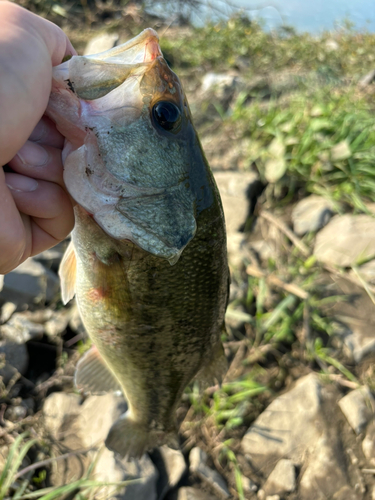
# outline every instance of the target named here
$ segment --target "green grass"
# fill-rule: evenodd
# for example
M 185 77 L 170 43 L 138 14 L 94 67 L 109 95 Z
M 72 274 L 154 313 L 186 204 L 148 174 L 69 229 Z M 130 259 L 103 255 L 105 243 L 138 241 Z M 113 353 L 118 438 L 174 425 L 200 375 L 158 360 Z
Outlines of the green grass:
M 343 27 L 335 33 L 327 32 L 318 37 L 305 33 L 298 34 L 292 29 L 282 30 L 278 34 L 265 32 L 260 24 L 249 20 L 243 16 L 236 16 L 226 22 L 212 23 L 199 28 L 191 28 L 187 35 L 179 38 L 175 36 L 168 38 L 168 31 L 161 41 L 162 49 L 176 68 L 200 68 L 220 70 L 236 69 L 248 64 L 248 74 L 258 75 L 287 69 L 299 73 L 312 71 L 319 72 L 323 77 L 338 78 L 345 76 L 352 78 L 362 74 L 367 65 L 370 70 L 375 60 L 375 35 L 371 33 L 358 33 L 353 31 L 349 22 L 344 23 Z M 337 50 L 332 50 L 332 39 L 337 43 Z
M 229 126 L 235 127 L 239 135 L 248 139 L 247 163 L 258 170 L 264 181 L 287 187 L 288 194 L 293 195 L 295 189 L 303 186 L 306 191 L 320 194 L 329 198 L 338 203 L 346 202 L 357 209 L 365 210 L 364 201 L 375 201 L 375 141 L 374 108 L 368 104 L 367 99 L 357 93 L 355 87 L 343 88 L 326 87 L 316 89 L 312 92 L 307 89 L 290 96 L 286 103 L 274 98 L 267 103 L 256 101 L 244 106 L 244 94 L 239 96 L 230 115 L 226 119 Z
M 24 459 L 32 447 L 38 444 L 38 439 L 27 439 L 29 433 L 25 433 L 18 435 L 10 449 L 0 476 L 0 500 L 12 498 L 14 500 L 26 500 L 30 499 L 47 500 L 60 500 L 74 494 L 74 500 L 87 500 L 92 498 L 104 488 L 115 487 L 115 491 L 119 491 L 122 488 L 139 480 L 131 480 L 119 482 L 106 482 L 96 481 L 91 478 L 97 459 L 94 459 L 91 463 L 83 477 L 63 486 L 57 487 L 56 486 L 39 489 L 34 488 L 45 479 L 45 469 L 36 476 L 24 478 L 28 468 L 20 472 L 20 467 Z M 45 463 L 40 461 L 40 467 L 44 467 Z M 37 468 L 38 462 L 33 465 L 34 470 Z

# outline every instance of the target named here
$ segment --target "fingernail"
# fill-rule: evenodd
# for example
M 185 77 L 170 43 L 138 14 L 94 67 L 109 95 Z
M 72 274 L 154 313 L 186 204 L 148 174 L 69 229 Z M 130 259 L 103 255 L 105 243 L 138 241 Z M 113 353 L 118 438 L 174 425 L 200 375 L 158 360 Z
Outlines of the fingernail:
M 18 151 L 17 155 L 23 164 L 31 166 L 44 166 L 48 162 L 49 156 L 48 152 L 41 146 L 35 143 L 29 141 Z
M 38 186 L 38 182 L 35 179 L 18 174 L 8 174 L 6 177 L 6 183 L 9 188 L 14 191 L 25 192 L 30 192 L 36 190 Z
M 35 127 L 31 134 L 29 138 L 30 141 L 38 141 L 42 139 L 46 134 L 47 128 L 45 122 L 42 120 L 40 120 Z

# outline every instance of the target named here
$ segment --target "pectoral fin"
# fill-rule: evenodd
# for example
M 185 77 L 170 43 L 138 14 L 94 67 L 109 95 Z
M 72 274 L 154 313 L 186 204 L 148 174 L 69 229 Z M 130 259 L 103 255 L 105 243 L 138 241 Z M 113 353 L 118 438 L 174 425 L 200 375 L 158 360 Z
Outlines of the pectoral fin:
M 64 305 L 68 303 L 75 295 L 76 271 L 76 257 L 73 242 L 70 243 L 66 250 L 60 265 L 59 271 L 59 275 L 61 283 L 61 290 L 62 300 Z
M 91 394 L 102 394 L 111 391 L 121 391 L 121 386 L 106 364 L 95 346 L 92 346 L 84 355 L 77 364 L 74 381 L 76 388 Z

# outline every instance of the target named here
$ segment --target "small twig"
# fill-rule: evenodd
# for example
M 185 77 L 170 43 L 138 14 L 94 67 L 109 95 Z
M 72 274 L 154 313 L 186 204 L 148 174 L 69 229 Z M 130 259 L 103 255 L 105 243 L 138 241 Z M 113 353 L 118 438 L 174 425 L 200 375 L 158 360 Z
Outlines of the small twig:
M 81 454 L 84 454 L 95 449 L 97 449 L 96 446 L 90 446 L 92 447 L 72 451 L 59 456 L 47 459 L 30 465 L 21 470 L 14 476 L 14 480 L 16 480 L 23 475 L 31 471 L 42 467 L 51 463 Z
M 333 381 L 344 387 L 352 389 L 356 389 L 358 388 L 360 384 L 344 379 L 341 374 L 324 374 L 324 377 L 327 377 L 328 379 Z
M 295 247 L 299 249 L 304 256 L 308 257 L 311 253 L 309 249 L 293 232 L 286 224 L 269 212 L 264 210 L 260 212 L 259 216 L 263 218 L 274 225 L 283 232 L 294 245 Z
M 246 269 L 247 274 L 259 278 L 265 278 L 268 285 L 272 286 L 272 285 L 282 289 L 304 300 L 309 299 L 309 294 L 299 286 L 293 283 L 286 283 L 279 278 L 273 274 L 268 275 L 258 268 L 252 265 L 248 265 Z
M 276 353 L 277 352 L 274 345 L 272 344 L 268 344 L 253 348 L 252 348 L 249 355 L 246 360 L 246 364 L 252 364 L 256 363 L 264 358 L 268 353 L 272 352 Z
M 18 422 L 8 426 L 0 431 L 0 438 L 16 430 L 24 425 L 35 422 L 39 417 L 39 413 L 34 414 L 36 415 L 29 416 Z
M 223 380 L 223 384 L 228 382 L 230 378 L 234 378 L 233 379 L 237 378 L 240 374 L 240 369 L 242 368 L 242 364 L 244 357 L 245 352 L 247 348 L 248 341 L 240 341 L 239 343 L 240 345 L 225 376 Z

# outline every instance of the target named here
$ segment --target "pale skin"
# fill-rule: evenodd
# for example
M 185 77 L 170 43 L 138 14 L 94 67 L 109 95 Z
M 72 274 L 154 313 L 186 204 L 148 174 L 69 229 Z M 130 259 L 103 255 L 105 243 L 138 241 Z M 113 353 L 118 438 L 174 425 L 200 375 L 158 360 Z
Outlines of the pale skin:
M 10 2 L 0 0 L 0 274 L 8 273 L 29 257 L 55 245 L 66 237 L 73 228 L 74 219 L 72 202 L 64 187 L 61 154 L 64 138 L 49 119 L 43 116 L 49 99 L 52 77 L 52 67 L 60 64 L 64 56 L 76 53 L 64 32 L 51 22 L 45 20 Z M 4 173 L 2 166 L 8 164 L 15 173 Z

